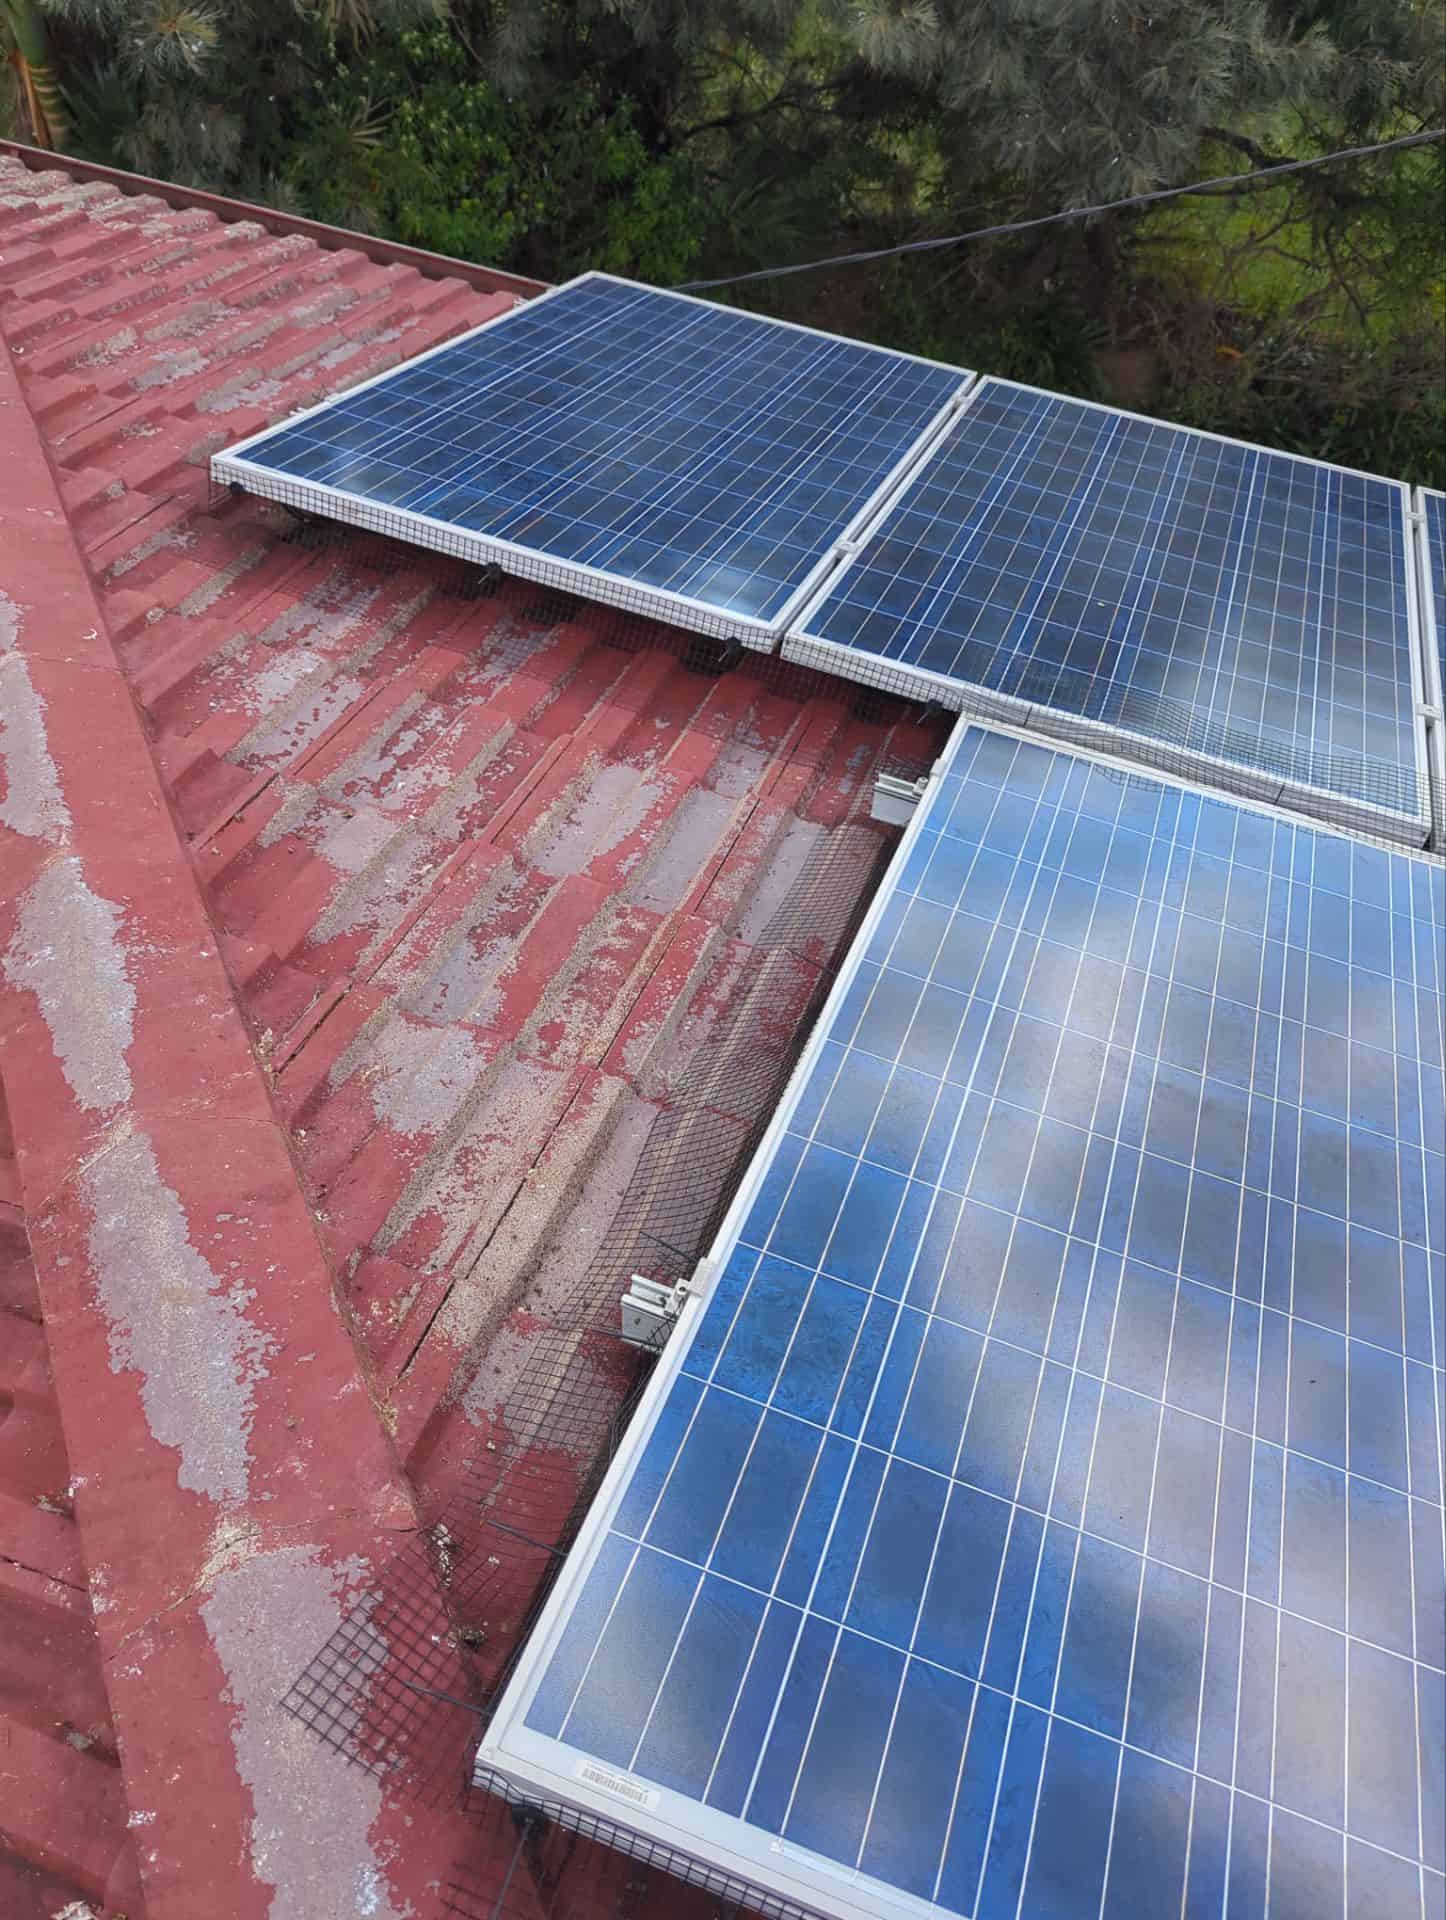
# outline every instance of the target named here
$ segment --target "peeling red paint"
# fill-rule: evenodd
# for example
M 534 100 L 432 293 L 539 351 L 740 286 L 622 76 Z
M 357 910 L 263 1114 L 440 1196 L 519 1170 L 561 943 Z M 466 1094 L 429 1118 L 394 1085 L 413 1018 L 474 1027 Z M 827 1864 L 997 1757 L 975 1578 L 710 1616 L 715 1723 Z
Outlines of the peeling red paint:
M 640 629 L 624 649 L 516 585 L 470 599 L 442 560 L 308 545 L 258 502 L 209 500 L 205 460 L 214 447 L 486 317 L 514 295 L 438 279 L 13 165 L 0 161 L 0 452 L 0 525 L 8 544 L 1 608 L 0 1043 L 57 1387 L 66 1416 L 100 1644 L 148 1914 L 424 1919 L 465 1830 L 456 1812 L 407 1809 L 278 1714 L 276 1700 L 400 1530 L 438 1507 L 501 1412 L 534 1335 L 584 1271 L 680 1074 L 749 981 L 762 1019 L 793 1029 L 828 949 L 771 962 L 761 993 L 749 963 L 807 860 L 834 849 L 864 878 L 881 841 L 858 804 L 881 757 L 930 758 L 934 737 L 905 718 L 861 720 L 826 682 L 690 672 L 682 642 Z M 559 1501 L 569 1500 L 581 1463 L 560 1460 Z
M 48 464 L 5 360 L 0 360 L 0 420 L 4 420 L 7 629 L 0 674 L 31 692 L 21 738 L 5 729 L 0 951 L 5 952 L 4 1075 L 51 1362 L 63 1408 L 99 1645 L 133 1814 L 150 1815 L 138 1854 L 148 1913 L 269 1913 L 275 1889 L 248 1833 L 257 1787 L 242 1768 L 226 1664 L 200 1609 L 233 1559 L 260 1566 L 303 1549 L 321 1567 L 360 1557 L 413 1513 L 370 1397 L 191 873 L 162 798 L 126 685 L 97 647 L 104 630 L 78 551 L 24 537 L 37 505 L 47 526 L 64 524 Z M 328 1782 L 334 1824 L 355 1788 Z M 363 1842 L 376 1810 L 351 1818 Z

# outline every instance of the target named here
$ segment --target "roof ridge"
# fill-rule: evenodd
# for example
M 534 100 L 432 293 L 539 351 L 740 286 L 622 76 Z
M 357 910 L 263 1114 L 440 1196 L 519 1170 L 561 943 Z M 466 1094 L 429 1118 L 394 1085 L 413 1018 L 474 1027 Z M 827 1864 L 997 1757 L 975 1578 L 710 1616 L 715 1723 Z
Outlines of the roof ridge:
M 140 1862 L 150 1920 L 211 1909 L 246 1919 L 268 1913 L 278 1874 L 292 1887 L 386 1875 L 370 1834 L 381 1804 L 376 1783 L 329 1764 L 323 1748 L 275 1706 L 296 1664 L 326 1637 L 382 1534 L 416 1525 L 415 1507 L 379 1418 L 279 1122 L 48 460 L 5 345 L 0 341 L 0 413 L 7 425 L 0 508 L 8 562 L 0 612 L 0 996 L 17 1161 L 90 1574 L 96 1625 L 131 1807 L 147 1828 Z M 305 1343 L 307 1365 L 268 1365 L 290 1343 Z M 267 1614 L 288 1623 L 280 1633 L 254 1631 Z M 189 1778 L 184 1800 L 169 1788 L 179 1771 Z

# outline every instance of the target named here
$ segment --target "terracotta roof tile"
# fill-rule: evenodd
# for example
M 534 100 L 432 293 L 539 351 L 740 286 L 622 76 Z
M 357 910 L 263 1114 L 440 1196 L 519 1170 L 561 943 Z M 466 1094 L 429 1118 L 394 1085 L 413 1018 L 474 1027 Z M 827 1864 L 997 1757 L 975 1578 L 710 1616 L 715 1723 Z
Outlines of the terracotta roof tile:
M 755 973 L 756 942 L 810 861 L 832 848 L 855 893 L 869 886 L 883 842 L 865 802 L 881 758 L 923 763 L 936 737 L 903 707 L 856 712 L 848 692 L 807 674 L 702 673 L 686 636 L 613 622 L 427 555 L 331 536 L 258 501 L 210 498 L 205 461 L 214 448 L 485 318 L 514 298 L 148 199 L 0 159 L 0 324 L 19 377 L 0 416 L 0 509 L 33 552 L 26 668 L 56 775 L 25 800 L 104 874 L 123 936 L 154 942 L 137 1008 L 76 1070 L 104 1077 L 145 1055 L 201 1097 L 151 1117 L 163 1177 L 213 1270 L 237 1273 L 234 1311 L 214 1295 L 215 1407 L 232 1408 L 266 1470 L 238 1496 L 222 1454 L 192 1470 L 210 1485 L 213 1557 L 181 1557 L 176 1672 L 229 1703 L 232 1777 L 174 1780 L 161 1724 L 112 1682 L 125 1786 L 165 1789 L 248 1855 L 249 1872 L 306 1885 L 306 1920 L 353 1912 L 356 1873 L 381 1875 L 378 1915 L 422 1915 L 460 1826 L 372 1798 L 335 1801 L 331 1825 L 289 1806 L 274 1700 L 326 1635 L 378 1529 L 378 1493 L 353 1524 L 293 1536 L 315 1579 L 292 1578 L 279 1536 L 256 1556 L 247 1544 L 282 1494 L 287 1430 L 315 1392 L 349 1404 L 332 1360 L 317 1363 L 318 1279 L 270 1162 L 268 1256 L 231 1216 L 248 1169 L 218 1160 L 218 1124 L 285 1130 L 292 1197 L 325 1250 L 327 1313 L 342 1312 L 354 1343 L 355 1401 L 398 1465 L 358 1465 L 354 1423 L 307 1425 L 309 1453 L 288 1466 L 302 1508 L 361 1471 L 440 1512 L 505 1398 L 541 1309 L 596 1251 L 669 1089 Z M 47 1200 L 39 1260 L 124 1266 L 120 1240 L 97 1248 L 95 1150 L 123 1219 L 129 1183 L 156 1177 L 107 1106 L 60 1098 L 54 1029 L 42 1038 L 43 993 L 11 972 L 9 1007 L 25 1187 Z M 227 1051 L 222 1011 L 196 1025 L 208 924 L 262 1075 Z M 139 1452 L 126 1487 L 136 1528 L 176 1508 L 174 1456 Z M 145 1383 L 172 1359 L 140 1301 L 109 1368 Z M 101 1520 L 108 1603 L 140 1630 L 155 1593 L 115 1591 L 140 1577 Z M 799 1020 L 828 949 L 770 975 L 771 1018 Z M 120 669 L 154 761 L 141 772 L 121 722 L 88 692 Z M 141 1853 L 151 1914 L 180 1911 L 190 1864 Z M 41 438 L 58 508 L 42 509 L 10 458 L 26 434 Z M 62 1404 L 108 1361 L 67 1322 Z M 46 921 L 34 850 L 11 865 L 36 925 Z M 159 1437 L 200 1446 L 173 1402 Z
M 0 1909 L 12 1920 L 41 1920 L 84 1902 L 92 1911 L 144 1915 L 126 1799 L 94 1626 L 66 1449 L 24 1219 L 4 1094 L 0 1087 Z

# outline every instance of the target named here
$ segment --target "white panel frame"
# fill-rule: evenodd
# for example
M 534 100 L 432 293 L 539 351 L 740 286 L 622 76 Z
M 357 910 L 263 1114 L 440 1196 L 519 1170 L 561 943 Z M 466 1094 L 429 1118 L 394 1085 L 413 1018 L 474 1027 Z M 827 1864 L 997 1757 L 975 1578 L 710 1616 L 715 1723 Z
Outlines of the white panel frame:
M 1069 745 L 1098 750 L 1149 768 L 1152 773 L 1171 771 L 1234 797 L 1267 803 L 1411 847 L 1423 847 L 1432 836 L 1432 758 L 1427 725 L 1430 665 L 1421 642 L 1421 612 L 1412 557 L 1421 547 L 1409 486 L 1397 480 L 1133 412 L 984 374 L 972 383 L 955 417 L 992 389 L 1032 394 L 1259 453 L 1265 453 L 1388 485 L 1397 491 L 1408 579 L 1407 608 L 1416 786 L 1420 807 L 1414 814 L 1237 762 L 1223 755 L 1183 746 L 1107 722 L 1095 720 L 823 638 L 809 631 L 810 620 L 863 548 L 861 539 L 797 614 L 783 636 L 781 656 L 802 665 L 992 722 L 1025 728 Z M 864 539 L 871 536 L 897 502 L 902 485 L 884 502 Z M 1169 754 L 1171 769 L 1156 767 L 1152 755 Z M 927 462 L 921 458 L 904 483 Z M 930 440 L 931 455 L 943 433 Z
M 779 634 L 858 539 L 882 498 L 891 497 L 947 427 L 977 379 L 971 370 L 791 322 L 745 313 L 761 327 L 778 327 L 948 372 L 959 384 L 771 619 L 729 611 L 725 606 L 638 582 L 629 576 L 552 556 L 542 549 L 475 532 L 429 515 L 387 505 L 368 496 L 280 472 L 246 457 L 258 444 L 513 319 L 516 314 L 591 282 L 605 282 L 659 295 L 718 313 L 718 303 L 593 270 L 528 299 L 514 298 L 510 306 L 479 325 L 249 435 L 210 459 L 211 481 L 481 565 L 498 565 L 506 572 L 552 588 L 762 652 L 776 652 Z
M 1413 522 L 1415 567 L 1419 596 L 1419 631 L 1424 693 L 1423 709 L 1432 784 L 1433 818 L 1432 845 L 1437 852 L 1446 853 L 1446 687 L 1443 683 L 1442 655 L 1446 640 L 1437 627 L 1435 567 L 1426 520 L 1426 502 L 1429 497 L 1441 501 L 1446 510 L 1446 492 L 1420 486 L 1416 489 Z

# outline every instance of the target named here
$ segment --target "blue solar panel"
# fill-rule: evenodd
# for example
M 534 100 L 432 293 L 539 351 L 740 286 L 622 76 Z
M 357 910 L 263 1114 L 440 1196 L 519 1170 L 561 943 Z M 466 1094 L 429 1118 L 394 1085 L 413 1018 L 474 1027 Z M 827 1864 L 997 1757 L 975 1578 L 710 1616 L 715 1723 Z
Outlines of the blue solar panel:
M 213 460 L 215 477 L 471 557 L 501 559 L 515 570 L 617 601 L 599 575 L 628 588 L 645 611 L 662 595 L 672 618 L 713 632 L 719 615 L 766 626 L 776 619 L 968 376 L 959 370 L 591 273 Z
M 885 888 L 861 958 L 772 1137 L 710 1298 L 682 1327 L 479 1757 L 527 1787 L 582 1804 L 822 1914 L 1214 1920 L 1439 1920 L 1446 1908 L 1446 1591 L 1441 1450 L 1446 1282 L 1446 867 L 963 724 L 924 817 Z
M 1421 494 L 1423 515 L 1429 557 L 1431 586 L 1429 612 L 1435 631 L 1435 657 L 1439 674 L 1438 691 L 1446 692 L 1446 493 L 1423 489 Z
M 1423 659 L 1426 703 L 1436 714 L 1429 737 L 1432 753 L 1434 831 L 1431 845 L 1439 852 L 1446 851 L 1446 722 L 1439 716 L 1446 703 L 1446 493 L 1421 488 L 1421 539 L 1418 549 L 1422 583 Z
M 962 684 L 1038 705 L 1044 726 L 1084 719 L 1164 748 L 1215 757 L 1230 766 L 1406 816 L 1421 840 L 1428 812 L 1417 730 L 1405 489 L 1400 485 L 988 379 L 819 606 L 784 651 L 881 684 L 929 690 L 960 706 Z

